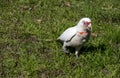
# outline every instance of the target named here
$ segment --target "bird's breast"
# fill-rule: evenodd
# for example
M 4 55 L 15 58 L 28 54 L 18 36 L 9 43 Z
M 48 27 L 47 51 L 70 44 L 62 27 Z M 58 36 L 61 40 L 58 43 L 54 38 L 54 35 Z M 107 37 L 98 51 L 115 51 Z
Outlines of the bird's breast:
M 77 34 L 73 37 L 71 41 L 69 42 L 71 46 L 79 46 L 87 42 L 89 38 L 89 33 L 87 32 L 77 32 Z

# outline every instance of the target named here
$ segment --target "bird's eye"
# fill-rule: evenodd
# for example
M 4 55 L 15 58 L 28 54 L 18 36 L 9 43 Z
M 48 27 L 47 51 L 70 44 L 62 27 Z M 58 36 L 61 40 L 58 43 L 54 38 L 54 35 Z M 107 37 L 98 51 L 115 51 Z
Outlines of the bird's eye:
M 86 25 L 85 21 L 84 24 L 85 25 Z

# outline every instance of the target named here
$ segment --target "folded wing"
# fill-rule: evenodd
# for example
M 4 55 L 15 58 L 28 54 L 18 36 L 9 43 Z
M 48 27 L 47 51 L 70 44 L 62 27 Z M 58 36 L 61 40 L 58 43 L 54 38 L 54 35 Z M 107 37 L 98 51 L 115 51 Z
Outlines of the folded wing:
M 63 41 L 69 41 L 75 36 L 77 32 L 75 27 L 70 27 L 72 28 L 69 28 L 62 33 L 58 38 L 58 40 L 65 42 Z

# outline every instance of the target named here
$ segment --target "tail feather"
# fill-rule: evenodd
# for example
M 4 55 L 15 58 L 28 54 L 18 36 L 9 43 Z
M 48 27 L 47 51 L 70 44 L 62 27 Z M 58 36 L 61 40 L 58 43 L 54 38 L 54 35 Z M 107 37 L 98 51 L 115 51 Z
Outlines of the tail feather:
M 58 42 L 62 44 L 63 44 L 63 40 L 62 42 L 58 37 L 56 41 L 57 42 Z

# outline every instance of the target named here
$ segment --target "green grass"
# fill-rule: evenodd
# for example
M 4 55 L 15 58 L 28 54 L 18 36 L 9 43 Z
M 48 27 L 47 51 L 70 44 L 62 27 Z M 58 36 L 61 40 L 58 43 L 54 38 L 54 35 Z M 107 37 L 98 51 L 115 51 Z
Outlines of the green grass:
M 120 78 L 120 22 L 120 1 L 118 0 L 82 0 L 48 0 L 1 0 L 0 3 L 0 77 L 3 78 L 59 78 Z M 99 35 L 96 37 L 91 37 L 91 38 L 87 44 L 85 44 L 78 59 L 75 58 L 74 54 L 66 55 L 65 53 L 61 52 L 61 48 L 62 46 L 60 43 L 56 42 L 57 37 L 67 28 L 76 25 L 78 22 L 82 17 L 90 17 L 92 21 L 93 30 L 92 31 L 93 33 L 97 33 Z

